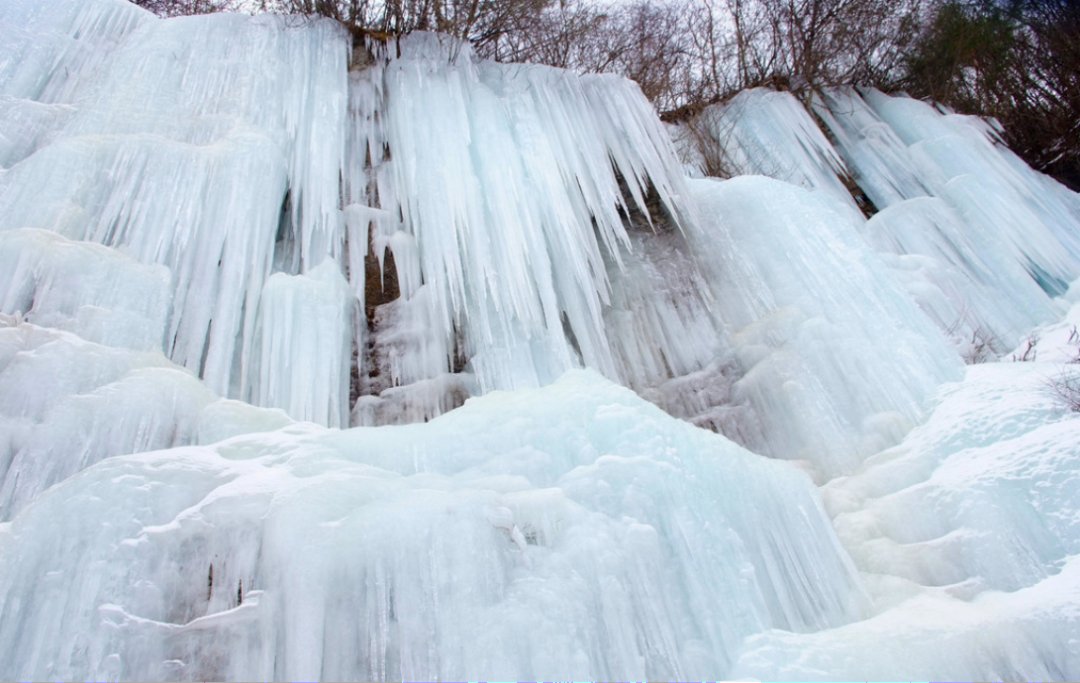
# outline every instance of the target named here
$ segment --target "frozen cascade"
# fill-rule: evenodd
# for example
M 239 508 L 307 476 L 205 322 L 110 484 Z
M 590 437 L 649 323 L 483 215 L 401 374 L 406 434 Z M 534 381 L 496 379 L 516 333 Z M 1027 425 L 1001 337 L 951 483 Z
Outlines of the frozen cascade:
M 481 391 L 541 385 L 582 363 L 624 382 L 614 357 L 619 339 L 605 329 L 603 314 L 611 293 L 607 263 L 633 259 L 625 222 L 630 212 L 650 213 L 644 198 L 650 189 L 678 225 L 688 224 L 683 178 L 665 133 L 636 87 L 621 79 L 602 76 L 582 78 L 549 67 L 475 62 L 465 48 L 426 34 L 402 43 L 402 55 L 385 65 L 378 90 L 364 83 L 364 92 L 379 91 L 386 102 L 377 116 L 364 106 L 355 107 L 359 130 L 374 116 L 367 148 L 380 212 L 369 219 L 378 225 L 377 256 L 387 246 L 393 249 L 403 299 L 398 317 L 420 318 L 429 331 L 417 360 L 426 367 L 433 349 L 441 350 L 441 373 L 451 370 L 455 356 L 465 357 Z M 421 368 L 399 367 L 402 383 L 433 378 Z M 654 340 L 665 332 L 651 328 L 649 338 Z M 381 159 L 384 144 L 391 158 Z
M 707 107 L 694 121 L 674 129 L 673 136 L 690 168 L 698 175 L 710 170 L 716 175 L 765 175 L 803 187 L 828 193 L 845 207 L 858 208 L 852 196 L 839 178 L 848 174 L 844 161 L 800 102 L 789 93 L 756 88 L 740 92 L 728 102 Z
M 905 97 L 891 97 L 874 90 L 835 88 L 816 95 L 809 112 L 791 94 L 760 89 L 744 91 L 727 103 L 707 108 L 697 120 L 672 130 L 684 162 L 695 175 L 711 165 L 729 174 L 760 173 L 828 195 L 840 211 L 859 209 L 872 218 L 859 228 L 913 297 L 969 360 L 983 360 L 1013 347 L 1028 329 L 1055 319 L 1063 312 L 1053 302 L 1080 273 L 1080 199 L 1062 186 L 1032 170 L 996 140 L 994 129 L 977 118 L 939 112 L 928 104 Z
M 426 425 L 331 432 L 308 424 L 264 436 L 238 437 L 208 448 L 189 448 L 108 459 L 44 494 L 0 533 L 0 632 L 0 676 L 169 679 L 442 679 L 486 674 L 533 680 L 571 670 L 605 677 L 697 678 L 726 669 L 744 636 L 772 627 L 802 631 L 840 624 L 860 615 L 862 595 L 804 474 L 743 451 L 723 438 L 683 423 L 589 371 L 578 371 L 541 390 L 490 394 Z
M 333 261 L 325 261 L 306 275 L 290 276 L 279 272 L 269 277 L 262 293 L 254 363 L 256 367 L 253 394 L 255 404 L 284 409 L 289 415 L 301 415 L 313 421 L 333 427 L 348 426 L 349 407 L 344 399 L 348 396 L 349 368 L 354 316 L 353 300 L 347 283 Z
M 489 65 L 435 36 L 412 36 L 392 58 L 377 47 L 365 62 L 359 47 L 347 72 L 347 36 L 330 22 L 225 16 L 159 21 L 137 12 L 125 40 L 115 40 L 89 75 L 73 76 L 61 61 L 49 75 L 62 96 L 56 116 L 39 118 L 32 136 L 19 124 L 10 139 L 25 140 L 0 184 L 4 228 L 42 228 L 120 249 L 143 263 L 164 265 L 171 273 L 172 299 L 163 352 L 196 373 L 217 393 L 295 410 L 294 417 L 338 424 L 341 412 L 311 409 L 327 402 L 318 396 L 272 396 L 265 388 L 290 369 L 305 343 L 288 329 L 265 331 L 264 286 L 274 271 L 303 275 L 326 260 L 338 261 L 363 309 L 367 253 L 392 254 L 401 296 L 396 315 L 381 317 L 417 332 L 409 342 L 391 325 L 371 330 L 357 318 L 343 352 L 355 343 L 359 376 L 384 370 L 362 366 L 386 344 L 406 345 L 410 352 L 397 355 L 388 388 L 445 384 L 447 375 L 465 370 L 470 379 L 452 385 L 485 390 L 544 384 L 569 368 L 588 364 L 612 378 L 638 385 L 636 355 L 677 332 L 636 324 L 647 336 L 630 351 L 604 326 L 613 276 L 635 259 L 624 221 L 635 214 L 684 228 L 692 223 L 680 169 L 660 124 L 634 84 L 612 77 L 581 78 L 547 67 Z M 53 29 L 80 35 L 88 16 L 111 17 L 117 7 L 108 2 L 88 5 L 75 20 L 58 8 Z M 5 94 L 25 109 L 43 106 L 14 73 Z M 670 371 L 697 370 L 714 346 L 706 333 L 702 349 Z M 259 350 L 269 337 L 278 341 L 275 365 Z M 330 400 L 343 405 L 351 398 L 346 387 Z M 23 13 L 41 13 L 20 0 Z M 288 393 L 309 389 L 292 382 Z M 647 323 L 665 317 L 654 310 Z
M 0 521 L 9 520 L 47 488 L 99 461 L 112 456 L 202 442 L 212 442 L 232 435 L 277 429 L 290 422 L 284 414 L 217 398 L 190 373 L 171 364 L 158 352 L 137 351 L 94 344 L 70 333 L 41 327 L 0 314 Z
M 861 96 L 851 88 L 826 91 L 815 104 L 815 111 L 822 117 L 855 179 L 882 212 L 867 224 L 867 236 L 879 250 L 899 256 L 898 269 L 923 285 L 912 293 L 943 326 L 969 341 L 986 341 L 997 353 L 1012 347 L 1029 328 L 1056 319 L 1061 313 L 1049 300 L 1080 274 L 1080 206 L 1074 194 L 1028 168 L 1013 153 L 995 142 L 995 132 L 977 118 L 936 112 L 930 105 L 906 98 L 893 98 L 869 89 Z
M 160 20 L 119 0 L 0 0 L 0 379 L 0 675 L 16 678 L 216 678 L 709 677 L 738 674 L 801 677 L 1077 677 L 1068 634 L 1076 631 L 1075 421 L 1039 391 L 1045 376 L 1070 359 L 1078 312 L 1039 333 L 1039 364 L 980 366 L 944 391 L 929 422 L 925 414 L 940 384 L 962 377 L 958 347 L 979 338 L 993 355 L 1006 352 L 1036 324 L 1058 319 L 1080 261 L 1079 200 L 996 145 L 989 126 L 906 99 L 840 89 L 820 95 L 811 113 L 789 94 L 754 89 L 711 111 L 680 147 L 689 163 L 760 176 L 688 182 L 662 125 L 632 82 L 535 66 L 486 63 L 446 38 L 420 33 L 394 46 L 354 45 L 333 21 L 229 15 Z M 798 459 L 824 484 L 825 509 L 806 475 L 664 414 L 612 380 L 676 415 L 777 458 Z M 330 427 L 430 421 L 425 425 L 339 431 Z M 957 617 L 946 639 L 933 614 Z
M 868 240 L 904 281 L 913 297 L 939 326 L 952 337 L 969 361 L 982 361 L 1007 350 L 1037 323 L 1055 319 L 1059 313 L 1054 303 L 1020 262 L 1003 252 L 992 233 L 971 229 L 958 212 L 944 200 L 936 197 L 916 197 L 885 208 L 867 222 L 865 233 Z
M 347 52 L 342 30 L 329 20 L 293 23 L 280 19 L 228 15 L 161 21 L 122 2 L 51 3 L 11 0 L 0 20 L 4 32 L 19 33 L 20 10 L 77 39 L 58 37 L 27 49 L 53 51 L 48 66 L 38 69 L 50 87 L 27 87 L 18 43 L 14 57 L 0 62 L 0 95 L 25 101 L 43 97 L 74 109 L 63 117 L 41 117 L 40 125 L 59 124 L 59 129 L 37 131 L 43 144 L 0 176 L 0 210 L 4 228 L 47 228 L 73 239 L 91 241 L 117 248 L 143 263 L 164 265 L 171 272 L 172 308 L 163 349 L 172 360 L 198 373 L 214 392 L 241 398 L 251 398 L 253 380 L 250 364 L 260 293 L 274 263 L 275 230 L 297 245 L 292 270 L 311 267 L 341 252 L 337 179 L 342 164 Z M 100 40 L 108 48 L 91 60 L 93 30 L 108 30 L 114 41 Z M 118 19 L 135 13 L 123 40 L 116 39 Z M 287 194 L 289 214 L 280 215 Z
M 701 218 L 663 128 L 633 83 L 610 77 L 580 77 L 548 67 L 477 62 L 466 48 L 434 35 L 414 35 L 391 52 L 376 44 L 346 50 L 346 36 L 330 22 L 220 16 L 141 22 L 91 77 L 104 84 L 73 100 L 60 128 L 0 180 L 0 203 L 7 228 L 46 227 L 72 238 L 112 245 L 140 262 L 167 267 L 172 293 L 162 349 L 170 359 L 196 372 L 218 394 L 287 410 L 293 417 L 333 426 L 430 419 L 476 393 L 546 384 L 570 367 L 590 366 L 683 416 L 772 453 L 824 462 L 839 457 L 847 462 L 899 437 L 937 382 L 947 379 L 948 350 L 929 351 L 903 366 L 922 380 L 895 379 L 882 385 L 903 417 L 884 427 L 884 405 L 854 401 L 826 382 L 820 431 L 809 419 L 801 436 L 761 433 L 775 404 L 758 392 L 731 393 L 750 365 L 729 335 L 751 319 L 722 320 L 723 298 L 746 289 L 717 288 L 706 253 L 715 237 L 701 226 L 724 217 L 713 208 Z M 828 190 L 838 211 L 859 215 L 837 174 L 843 162 L 791 96 L 754 90 L 724 111 L 732 155 L 750 171 L 783 162 L 787 180 Z M 821 450 L 838 432 L 864 444 L 842 457 Z M 784 161 L 780 151 L 797 146 L 791 135 L 806 137 L 803 157 Z M 861 328 L 867 349 L 883 339 L 879 330 Z M 841 291 L 821 300 L 845 306 Z M 745 258 L 766 258 L 772 251 L 764 247 Z M 348 285 L 329 284 L 339 269 Z M 385 291 L 389 269 L 396 292 Z M 817 280 L 832 288 L 825 270 Z M 316 315 L 315 300 L 330 313 Z
M 947 342 L 876 259 L 859 234 L 859 216 L 823 195 L 768 178 L 748 176 L 725 181 L 693 180 L 692 191 L 703 217 L 713 217 L 704 223 L 710 241 L 698 247 L 713 268 L 709 273 L 720 315 L 732 340 L 733 359 L 740 367 L 731 402 L 749 404 L 761 431 L 749 437 L 747 446 L 774 456 L 810 460 L 829 477 L 854 470 L 864 457 L 896 442 L 923 417 L 924 405 L 941 382 L 959 378 L 959 360 L 951 353 Z M 853 381 L 860 387 L 856 394 L 847 389 Z
M 753 212 L 753 200 L 738 206 L 704 205 L 672 168 L 669 149 L 655 140 L 657 125 L 635 92 L 630 98 L 610 79 L 577 79 L 549 68 L 475 63 L 427 35 L 389 63 L 380 89 L 363 80 L 362 92 L 379 92 L 387 99 L 382 117 L 362 102 L 354 104 L 355 128 L 386 139 L 390 158 L 371 139 L 363 145 L 373 166 L 365 193 L 381 199 L 378 209 L 350 208 L 361 221 L 376 224 L 375 253 L 392 249 L 402 293 L 375 344 L 392 346 L 385 372 L 416 391 L 400 392 L 401 402 L 430 406 L 432 381 L 447 386 L 451 358 L 461 353 L 479 391 L 543 383 L 579 362 L 631 386 L 677 414 L 718 429 L 770 454 L 808 458 L 829 475 L 852 468 L 859 458 L 894 442 L 922 416 L 922 407 L 938 383 L 958 377 L 959 362 L 895 281 L 862 268 L 847 282 L 835 281 L 828 239 L 839 233 L 852 251 L 851 264 L 873 258 L 856 233 L 862 216 L 836 174 L 843 164 L 816 127 L 817 151 L 789 164 L 790 179 L 833 189 L 831 210 L 801 212 L 794 198 L 782 210 L 811 226 L 812 258 L 792 247 L 791 258 L 807 265 L 799 274 L 819 284 L 808 319 L 851 320 L 865 289 L 873 292 L 889 323 L 852 323 L 836 338 L 836 330 L 817 329 L 815 345 L 802 347 L 792 338 L 785 354 L 798 357 L 793 366 L 757 372 L 783 387 L 797 367 L 817 367 L 805 393 L 782 400 L 762 381 L 747 380 L 738 398 L 701 384 L 729 385 L 755 365 L 728 335 L 760 320 L 761 310 L 725 318 L 740 303 L 761 295 L 752 285 L 732 286 L 711 265 L 734 252 L 704 226 L 739 220 Z M 617 214 L 600 213 L 588 199 L 605 196 L 614 208 L 624 200 L 610 169 L 610 155 L 624 179 L 650 177 L 665 212 L 636 200 Z M 760 128 L 752 122 L 771 106 L 753 107 L 752 93 L 733 121 L 755 132 L 757 144 L 739 147 L 747 164 L 784 143 L 773 139 L 786 128 L 783 116 Z M 832 343 L 863 350 L 860 365 L 880 390 L 879 398 L 853 397 L 836 381 L 848 375 L 839 356 L 829 357 Z M 431 110 L 456 126 L 453 133 L 416 135 Z M 771 235 L 741 255 L 747 261 L 775 259 Z M 629 147 L 596 145 L 614 130 L 637 136 Z M 381 404 L 362 398 L 354 419 L 368 424 Z M 795 274 L 785 281 L 779 267 L 772 287 L 792 289 L 806 284 Z M 768 187 L 756 196 L 770 206 L 769 221 L 781 214 Z M 430 231 L 448 216 L 456 223 L 452 231 Z M 718 409 L 718 401 L 731 398 L 746 409 Z M 822 406 L 813 416 L 801 404 Z M 655 179 L 672 178 L 667 191 Z M 578 215 L 557 212 L 580 206 Z M 798 108 L 791 98 L 774 100 Z M 549 179 L 543 172 L 565 167 Z M 626 121 L 627 111 L 642 122 Z M 785 428 L 793 420 L 804 428 Z
M 916 158 L 937 193 L 956 207 L 969 223 L 991 231 L 1001 242 L 1000 247 L 1019 261 L 1050 295 L 1061 295 L 1080 273 L 1080 203 L 1076 195 L 1047 177 L 1033 171 L 1002 145 L 992 143 L 993 133 L 988 124 L 973 117 L 940 114 L 929 105 L 909 98 L 888 97 L 871 90 L 866 96 L 872 107 L 915 152 Z
M 42 3 L 31 0 L 7 0 L 0 7 L 0 22 L 5 40 L 3 60 L 0 64 L 0 96 L 8 114 L 21 114 L 18 131 L 31 140 L 49 132 L 48 120 L 33 127 L 35 112 L 43 118 L 60 108 L 55 106 L 82 100 L 100 85 L 95 73 L 104 67 L 121 41 L 139 25 L 152 20 L 153 15 L 124 0 L 95 0 L 83 3 L 71 2 Z M 6 143 L 13 144 L 20 140 L 5 130 Z M 5 119 L 5 124 L 17 119 Z

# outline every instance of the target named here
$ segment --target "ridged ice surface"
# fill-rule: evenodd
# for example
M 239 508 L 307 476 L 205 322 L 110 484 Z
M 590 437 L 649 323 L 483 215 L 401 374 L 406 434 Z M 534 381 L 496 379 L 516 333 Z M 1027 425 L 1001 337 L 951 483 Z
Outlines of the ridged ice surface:
M 869 680 L 886 678 L 1071 679 L 1079 668 L 1075 638 L 1080 617 L 1080 465 L 1080 416 L 1068 408 L 1056 386 L 1069 379 L 1080 387 L 1079 305 L 1074 304 L 1065 320 L 1037 331 L 1037 360 L 973 365 L 964 382 L 948 386 L 931 418 L 898 445 L 870 459 L 864 472 L 830 482 L 823 490 L 838 532 L 862 571 L 879 612 L 865 622 L 809 635 L 776 633 L 752 638 L 732 674 L 774 679 L 839 678 Z
M 815 111 L 825 120 L 839 150 L 860 186 L 882 211 L 865 226 L 868 239 L 883 252 L 897 255 L 898 270 L 919 283 L 911 291 L 943 328 L 969 344 L 983 343 L 999 354 L 1012 347 L 1029 328 L 1055 319 L 1061 313 L 1052 306 L 1050 297 L 1060 295 L 1080 273 L 1080 207 L 1075 194 L 1030 169 L 996 140 L 994 131 L 981 119 L 937 112 L 928 104 L 907 98 L 893 98 L 871 89 L 861 96 L 849 88 L 827 91 L 816 103 Z
M 1054 320 L 1062 311 L 1052 303 L 1080 273 L 1080 206 L 1074 193 L 1027 167 L 1000 143 L 991 126 L 976 118 L 940 112 L 927 103 L 870 90 L 860 93 L 850 88 L 835 88 L 814 96 L 811 109 L 823 129 L 792 94 L 758 89 L 743 92 L 725 104 L 707 108 L 693 125 L 680 127 L 675 133 L 684 161 L 697 174 L 710 159 L 730 174 L 758 173 L 789 182 L 831 197 L 842 212 L 858 208 L 872 218 L 859 229 L 914 298 L 968 360 L 984 360 L 1013 347 L 1028 328 Z
M 70 333 L 20 322 L 10 316 L 0 316 L 0 521 L 7 521 L 50 486 L 107 457 L 192 443 L 214 441 L 234 434 L 276 429 L 290 422 L 284 414 L 218 398 L 192 375 L 168 362 L 159 352 L 134 351 L 93 343 Z
M 805 631 L 857 618 L 863 596 L 805 475 L 742 450 L 721 437 L 680 422 L 593 373 L 581 371 L 544 389 L 514 394 L 495 393 L 426 425 L 331 432 L 310 426 L 290 428 L 269 437 L 240 437 L 206 448 L 188 448 L 110 459 L 52 489 L 0 533 L 5 562 L 0 570 L 0 674 L 18 676 L 171 679 L 428 679 L 486 675 L 536 679 L 572 670 L 604 677 L 698 678 L 727 668 L 744 635 L 772 627 Z
M 481 61 L 449 38 L 419 33 L 392 45 L 356 44 L 331 20 L 223 15 L 161 20 L 120 0 L 0 1 L 0 678 L 172 679 L 607 678 L 1080 678 L 1076 655 L 1076 424 L 1057 391 L 1080 355 L 1076 301 L 1080 235 L 1078 197 L 1023 165 L 983 122 L 874 92 L 828 91 L 806 107 L 789 94 L 752 89 L 681 130 L 680 154 L 635 84 L 616 78 Z M 742 177 L 688 181 L 682 166 L 717 169 Z M 962 366 L 1001 357 L 1033 362 Z
M 695 180 L 692 186 L 709 243 L 700 249 L 710 262 L 716 305 L 732 341 L 733 358 L 739 369 L 731 400 L 751 406 L 761 432 L 745 441 L 756 450 L 777 457 L 808 459 L 830 476 L 854 470 L 865 456 L 895 442 L 924 416 L 924 407 L 940 383 L 960 376 L 960 363 L 943 337 L 861 239 L 858 215 L 831 201 L 831 197 L 764 177 L 741 177 L 725 181 Z M 845 389 L 853 382 L 860 387 L 857 393 Z

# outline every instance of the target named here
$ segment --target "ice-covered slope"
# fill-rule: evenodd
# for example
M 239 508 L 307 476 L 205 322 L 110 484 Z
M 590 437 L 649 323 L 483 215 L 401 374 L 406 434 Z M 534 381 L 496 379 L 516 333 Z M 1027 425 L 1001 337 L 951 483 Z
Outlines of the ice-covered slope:
M 775 176 L 688 181 L 662 126 L 632 82 L 541 67 L 485 63 L 448 39 L 419 34 L 392 46 L 356 45 L 331 21 L 226 15 L 160 20 L 119 0 L 0 2 L 0 371 L 0 676 L 69 678 L 716 677 L 732 673 L 883 677 L 895 661 L 924 676 L 1054 676 L 1079 670 L 1053 648 L 1068 648 L 1074 547 L 1073 426 L 1056 406 L 1034 398 L 1036 377 L 1020 367 L 972 371 L 921 428 L 939 385 L 962 378 L 961 351 L 1006 352 L 1035 324 L 1060 317 L 1059 294 L 1077 272 L 1077 198 L 1000 151 L 983 124 L 882 94 L 826 93 L 812 115 L 788 94 L 750 91 L 705 121 L 729 170 Z M 797 460 L 824 488 L 842 548 L 808 478 L 789 463 L 769 461 L 686 422 L 708 427 L 768 456 Z M 921 606 L 953 607 L 965 622 L 941 640 Z M 889 632 L 900 645 L 880 657 L 851 650 Z M 432 421 L 429 425 L 339 431 L 340 426 Z M 996 209 L 974 191 L 985 168 Z M 1017 624 L 1026 634 L 1010 649 L 1001 634 Z M 1068 338 L 1064 322 L 1045 336 Z
M 959 363 L 943 336 L 921 312 L 860 236 L 860 217 L 824 195 L 763 177 L 746 176 L 725 181 L 693 180 L 692 192 L 701 213 L 707 239 L 698 250 L 708 264 L 718 315 L 730 337 L 736 380 L 728 403 L 748 406 L 750 415 L 740 415 L 736 420 L 755 429 L 741 437 L 755 450 L 776 457 L 808 459 L 826 476 L 852 471 L 864 457 L 896 442 L 923 417 L 925 404 L 941 381 L 959 377 Z
M 161 352 L 200 377 L 215 394 L 285 410 L 293 417 L 333 427 L 428 419 L 458 405 L 469 394 L 547 384 L 569 368 L 588 366 L 686 416 L 776 456 L 810 458 L 826 476 L 843 470 L 917 421 L 934 385 L 955 377 L 959 362 L 932 336 L 867 370 L 891 401 L 853 400 L 840 390 L 829 350 L 812 345 L 799 350 L 800 364 L 815 367 L 804 397 L 783 399 L 763 385 L 727 400 L 751 367 L 759 342 L 734 337 L 762 320 L 755 283 L 732 287 L 723 267 L 725 229 L 758 220 L 754 207 L 770 190 L 732 206 L 701 204 L 687 184 L 666 133 L 634 84 L 614 77 L 581 77 L 549 67 L 478 62 L 465 47 L 435 35 L 414 35 L 392 47 L 356 45 L 333 21 L 229 15 L 163 21 L 111 2 L 56 6 L 51 14 L 28 0 L 8 0 L 4 25 L 27 25 L 47 38 L 35 50 L 53 51 L 55 61 L 37 66 L 48 89 L 29 88 L 18 42 L 0 73 L 0 87 L 13 112 L 51 106 L 56 114 L 12 123 L 8 166 L 0 177 L 0 226 L 11 246 L 0 253 L 13 268 L 2 311 L 114 345 Z M 807 320 L 849 318 L 867 274 L 834 281 L 830 264 L 794 242 L 787 253 L 810 270 L 773 287 L 797 287 L 805 275 L 819 284 L 810 310 L 779 292 L 770 307 L 795 310 Z M 901 327 L 926 328 L 918 309 L 900 306 L 879 329 L 859 324 L 843 332 L 845 345 L 872 350 Z M 826 212 L 801 212 L 818 247 L 842 232 L 854 260 L 873 255 Z M 859 219 L 838 197 L 849 197 L 829 166 L 797 158 L 786 179 L 832 178 L 833 210 Z M 747 164 L 765 159 L 768 139 L 783 126 L 760 127 L 753 107 L 740 120 L 763 141 L 738 147 Z M 100 291 L 69 292 L 91 280 L 90 263 L 115 275 Z M 741 260 L 763 264 L 773 256 L 766 243 L 744 244 Z M 880 278 L 871 288 L 881 300 L 904 301 L 900 286 Z M 817 157 L 839 160 L 819 131 Z M 45 230 L 65 236 L 64 249 L 48 249 Z M 802 428 L 776 431 L 784 415 L 802 421 Z M 809 397 L 823 407 L 813 414 L 793 407 Z M 762 107 L 799 107 L 778 94 Z M 60 254 L 87 254 L 85 273 L 76 258 Z
M 0 533 L 0 675 L 5 677 L 127 679 L 440 679 L 485 676 L 538 679 L 574 672 L 605 678 L 700 678 L 727 669 L 744 636 L 772 627 L 806 632 L 859 617 L 862 592 L 805 475 L 742 450 L 721 437 L 683 423 L 591 372 L 580 371 L 542 390 L 492 394 L 425 425 L 332 432 L 308 424 L 266 436 L 239 437 L 217 444 L 108 459 L 46 492 Z
M 1071 382 L 1073 399 L 1080 398 L 1080 334 L 1080 305 L 1074 305 L 1065 321 L 1038 331 L 1032 361 L 993 363 L 971 367 L 964 381 L 948 387 L 932 417 L 895 447 L 869 459 L 860 473 L 828 483 L 823 492 L 839 533 L 866 579 L 877 613 L 865 622 L 809 635 L 776 632 L 752 638 L 732 674 L 774 679 L 838 678 L 872 680 L 890 677 L 911 680 L 939 678 L 1071 680 L 1080 666 L 1076 637 L 1080 621 L 1080 413 L 1071 410 L 1059 388 Z M 1026 342 L 1014 355 L 1028 351 Z
M 696 174 L 710 166 L 729 174 L 758 173 L 797 184 L 830 198 L 837 210 L 873 216 L 859 228 L 867 242 L 877 250 L 912 296 L 969 360 L 985 359 L 1009 350 L 1030 327 L 1054 320 L 1062 311 L 1052 303 L 1080 273 L 1080 206 L 1076 194 L 1027 167 L 998 141 L 993 128 L 979 119 L 938 111 L 926 103 L 869 90 L 860 94 L 851 88 L 830 90 L 816 95 L 810 112 L 790 94 L 759 89 L 743 92 L 726 104 L 710 107 L 695 121 L 674 130 L 684 160 Z

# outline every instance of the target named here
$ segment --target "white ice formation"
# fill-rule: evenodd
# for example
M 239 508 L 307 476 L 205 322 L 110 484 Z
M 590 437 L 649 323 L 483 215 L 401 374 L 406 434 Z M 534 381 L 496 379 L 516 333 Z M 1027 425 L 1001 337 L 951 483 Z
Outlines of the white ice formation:
M 826 91 L 807 108 L 789 94 L 753 89 L 676 130 L 676 145 L 634 84 L 618 78 L 482 61 L 446 37 L 416 34 L 394 45 L 355 45 L 334 21 L 292 17 L 220 15 L 161 20 L 121 0 L 0 0 L 0 678 L 200 679 L 549 678 L 703 678 L 735 674 L 802 677 L 1080 677 L 1067 635 L 1075 621 L 1077 425 L 1039 385 L 1070 357 L 1077 313 L 1025 343 L 1029 329 L 1060 320 L 1080 269 L 1080 200 L 1003 149 L 986 123 L 878 92 Z M 942 641 L 921 608 L 963 616 Z M 1036 363 L 963 368 L 1005 354 Z M 870 644 L 889 633 L 901 644 L 877 659 Z

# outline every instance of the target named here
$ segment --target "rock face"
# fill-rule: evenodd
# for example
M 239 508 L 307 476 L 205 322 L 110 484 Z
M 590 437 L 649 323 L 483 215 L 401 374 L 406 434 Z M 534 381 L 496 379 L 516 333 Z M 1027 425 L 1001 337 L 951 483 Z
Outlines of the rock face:
M 954 677 L 1080 675 L 1074 660 L 1052 658 L 1069 603 L 1038 588 L 1073 572 L 1075 502 L 1058 485 L 1071 477 L 1075 421 L 1029 397 L 993 412 L 996 391 L 1034 392 L 1029 367 L 970 375 L 926 422 L 941 386 L 964 377 L 962 358 L 985 360 L 1012 349 L 1034 326 L 1060 320 L 1067 286 L 1080 275 L 1080 201 L 1000 148 L 986 124 L 876 92 L 827 91 L 807 110 L 786 93 L 750 90 L 683 129 L 665 130 L 633 82 L 536 66 L 487 63 L 440 35 L 414 34 L 390 51 L 357 44 L 331 20 L 221 15 L 161 20 L 121 0 L 2 0 L 0 12 L 0 465 L 0 678 L 277 678 L 708 678 L 767 669 L 779 676 L 894 676 L 874 663 L 909 662 L 913 678 L 934 676 L 941 655 L 854 658 L 843 643 L 910 626 L 911 653 L 933 639 L 906 600 L 945 585 L 938 607 L 996 590 L 1027 591 L 1045 618 L 1025 613 L 1023 600 L 1000 601 L 990 631 L 1024 621 L 1033 638 L 1000 667 L 979 656 L 979 613 L 969 611 Z M 994 439 L 1036 438 L 1015 457 L 997 449 L 983 484 L 964 486 L 962 460 L 947 435 L 950 415 L 1023 427 Z M 1055 491 L 1052 505 L 1003 493 L 1018 470 L 1022 481 Z M 990 571 L 997 529 L 1024 558 Z M 886 539 L 939 553 L 922 565 L 903 552 L 874 553 Z M 841 540 L 804 471 L 745 451 L 798 462 L 824 489 Z M 696 180 L 708 157 L 741 178 Z M 812 641 L 822 657 L 797 664 L 784 652 Z M 999 499 L 1010 501 L 999 515 L 970 513 Z

